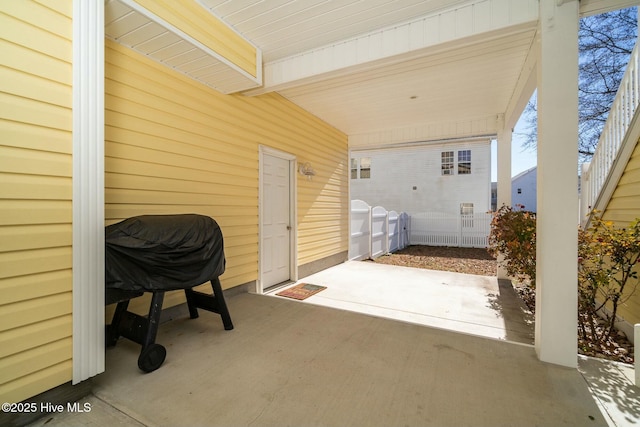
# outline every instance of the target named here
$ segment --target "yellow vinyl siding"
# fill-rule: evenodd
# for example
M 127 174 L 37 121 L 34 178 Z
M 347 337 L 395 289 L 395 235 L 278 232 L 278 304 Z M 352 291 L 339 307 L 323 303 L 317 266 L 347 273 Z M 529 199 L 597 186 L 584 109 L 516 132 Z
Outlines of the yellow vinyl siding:
M 256 280 L 258 272 L 258 242 L 259 146 L 263 145 L 293 154 L 301 162 L 311 162 L 317 174 L 311 182 L 298 174 L 298 252 L 300 265 L 348 250 L 348 204 L 348 173 L 347 136 L 276 94 L 251 97 L 240 95 L 223 95 L 111 41 L 106 41 L 105 148 L 105 209 L 107 225 L 140 214 L 198 213 L 211 216 L 220 224 L 225 239 L 226 271 L 221 280 L 225 289 Z M 182 301 L 182 297 L 175 293 L 167 296 L 165 307 Z M 144 300 L 131 305 L 138 312 L 148 311 L 148 303 Z
M 69 337 L 62 340 L 60 340 L 40 346 L 31 351 L 26 359 L 22 354 L 7 357 L 3 360 L 3 364 L 8 369 L 0 371 L 0 384 L 9 382 L 13 377 L 21 377 L 27 375 L 34 370 L 37 371 L 44 369 L 54 364 L 60 363 L 68 360 L 68 347 L 72 345 L 71 338 Z
M 32 349 L 36 349 L 47 343 L 52 342 L 64 341 L 71 335 L 72 327 L 72 315 L 68 315 L 55 318 L 45 322 L 33 323 L 18 329 L 13 329 L 0 335 L 0 357 L 4 358 L 10 355 L 17 354 Z
M 203 7 L 193 0 L 134 0 L 156 15 L 201 43 L 251 75 L 255 78 L 257 73 L 256 62 L 256 48 Z
M 30 300 L 47 296 L 61 294 L 65 293 L 68 289 L 69 283 L 71 280 L 71 270 L 66 269 L 58 271 L 46 271 L 43 273 L 36 273 L 15 278 L 7 279 L 0 279 L 0 289 L 2 289 L 2 294 L 0 294 L 0 305 Z
M 617 227 L 624 227 L 637 218 L 640 218 L 640 144 L 636 144 L 634 151 L 623 173 L 607 207 L 604 212 L 603 218 L 614 222 Z M 640 322 L 640 285 L 636 291 L 627 302 L 621 305 L 618 314 L 632 325 Z M 631 292 L 632 288 L 627 290 Z
M 72 302 L 72 154 L 72 37 L 72 0 L 40 1 L 0 1 L 0 174 L 0 401 L 18 402 L 71 380 L 72 336 L 71 320 Z
M 14 390 L 20 390 L 21 395 L 31 397 L 43 392 L 54 388 L 69 381 L 71 376 L 72 368 L 72 362 L 70 358 L 60 363 L 55 364 L 51 363 L 48 367 L 35 371 L 28 375 L 21 376 L 9 383 L 0 384 L 0 396 L 7 396 L 10 402 L 16 394 Z

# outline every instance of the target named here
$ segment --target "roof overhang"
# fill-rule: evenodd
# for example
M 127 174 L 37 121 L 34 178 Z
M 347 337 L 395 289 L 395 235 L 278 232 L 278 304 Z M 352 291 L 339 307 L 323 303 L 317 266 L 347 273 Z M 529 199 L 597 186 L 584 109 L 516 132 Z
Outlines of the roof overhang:
M 436 0 L 358 1 L 290 0 L 284 5 L 276 1 L 250 2 L 210 0 L 106 0 L 106 36 L 223 93 L 241 92 L 248 96 L 258 96 L 270 92 L 278 93 L 347 134 L 352 148 L 419 141 L 492 135 L 514 127 L 536 86 L 538 16 L 539 0 Z M 638 0 L 580 0 L 580 13 L 584 16 L 638 4 Z
M 192 0 L 106 0 L 105 9 L 105 36 L 223 93 L 228 94 L 262 86 L 262 59 L 261 50 L 223 21 L 217 18 L 198 3 Z

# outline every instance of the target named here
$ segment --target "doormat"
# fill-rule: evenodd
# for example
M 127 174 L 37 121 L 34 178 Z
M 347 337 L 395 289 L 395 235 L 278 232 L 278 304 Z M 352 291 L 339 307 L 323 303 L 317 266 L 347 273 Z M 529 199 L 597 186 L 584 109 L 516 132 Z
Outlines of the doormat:
M 295 299 L 299 300 L 303 300 L 327 288 L 322 286 L 304 283 L 299 284 L 294 286 L 277 293 L 276 295 Z

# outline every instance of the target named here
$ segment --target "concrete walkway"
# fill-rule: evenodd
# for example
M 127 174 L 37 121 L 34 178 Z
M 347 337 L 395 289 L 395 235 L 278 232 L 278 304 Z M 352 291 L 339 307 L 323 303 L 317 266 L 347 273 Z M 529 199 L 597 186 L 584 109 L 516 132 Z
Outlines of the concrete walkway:
M 457 332 L 530 345 L 534 344 L 534 318 L 514 291 L 509 280 L 499 280 L 495 277 L 473 275 L 356 261 L 343 263 L 302 279 L 297 282 L 326 286 L 326 289 L 304 300 L 307 303 L 348 310 Z M 270 291 L 269 295 L 277 296 L 277 292 L 296 285 L 292 284 Z
M 136 426 L 553 426 L 640 426 L 639 390 L 630 383 L 633 373 L 628 366 L 581 357 L 579 371 L 539 362 L 531 345 L 525 343 L 531 324 L 510 318 L 522 309 L 514 306 L 506 286 L 491 284 L 492 279 L 427 271 L 430 278 L 414 271 L 397 271 L 371 263 L 349 263 L 303 279 L 307 282 L 324 285 L 328 288 L 303 302 L 265 295 L 239 294 L 226 299 L 236 328 L 225 332 L 218 315 L 206 312 L 192 321 L 186 312 L 161 326 L 157 341 L 168 349 L 167 360 L 159 370 L 145 375 L 136 368 L 140 346 L 124 339 L 106 353 L 106 372 L 94 379 L 94 393 L 82 402 L 91 405 L 91 412 L 48 415 L 33 425 L 50 427 L 119 425 Z M 395 319 L 383 318 L 402 302 L 389 289 L 402 294 L 406 304 Z M 367 314 L 350 311 L 353 307 L 359 307 Z M 419 308 L 425 305 L 433 307 L 428 313 Z M 417 293 L 409 295 L 408 285 Z M 351 278 L 337 285 L 340 278 Z M 448 297 L 442 288 L 452 291 Z

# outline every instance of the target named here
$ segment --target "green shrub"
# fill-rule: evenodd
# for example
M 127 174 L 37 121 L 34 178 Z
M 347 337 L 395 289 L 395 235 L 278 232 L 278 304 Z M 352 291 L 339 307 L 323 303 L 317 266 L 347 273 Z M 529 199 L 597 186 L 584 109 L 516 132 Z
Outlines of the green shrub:
M 589 228 L 579 230 L 578 253 L 578 295 L 580 319 L 580 338 L 585 339 L 590 336 L 595 344 L 605 343 L 614 331 L 617 313 L 620 306 L 632 296 L 638 284 L 638 275 L 636 266 L 640 260 L 640 219 L 636 219 L 626 228 L 615 228 L 612 221 L 604 221 L 597 213 L 592 216 Z
M 511 208 L 503 205 L 494 215 L 492 219 L 488 251 L 499 260 L 498 255 L 502 255 L 501 264 L 510 276 L 524 281 L 528 280 L 531 287 L 535 287 L 536 271 L 536 213 L 525 211 L 515 211 Z
M 633 295 L 638 285 L 638 268 L 640 268 L 640 218 L 636 219 L 625 228 L 615 228 L 612 221 L 605 221 L 594 211 L 588 229 L 578 228 L 578 320 L 580 349 L 587 354 L 591 352 L 607 353 L 607 348 L 614 332 L 619 307 Z M 534 213 L 523 211 L 514 211 L 509 207 L 503 206 L 493 216 L 489 241 L 489 252 L 495 257 L 502 255 L 502 264 L 509 275 L 526 283 L 528 278 L 530 288 L 535 288 L 536 268 L 536 218 Z

